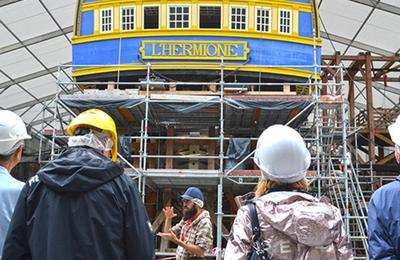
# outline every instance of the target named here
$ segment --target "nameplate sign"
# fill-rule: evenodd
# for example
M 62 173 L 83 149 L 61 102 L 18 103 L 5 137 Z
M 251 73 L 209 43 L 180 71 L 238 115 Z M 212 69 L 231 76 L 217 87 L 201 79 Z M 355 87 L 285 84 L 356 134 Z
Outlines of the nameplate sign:
M 151 41 L 143 41 L 140 50 L 143 59 L 153 59 L 176 60 L 247 60 L 247 56 L 250 50 L 248 49 L 246 41 L 189 41 L 181 40 L 183 41 L 169 40 L 153 40 Z

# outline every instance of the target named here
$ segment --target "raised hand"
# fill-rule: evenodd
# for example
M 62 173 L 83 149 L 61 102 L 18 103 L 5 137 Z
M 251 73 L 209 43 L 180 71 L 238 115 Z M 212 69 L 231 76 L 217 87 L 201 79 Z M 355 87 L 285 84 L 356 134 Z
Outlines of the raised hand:
M 178 215 L 175 212 L 174 214 L 174 209 L 175 208 L 171 207 L 168 206 L 164 208 L 163 211 L 166 218 L 167 219 L 172 219 Z

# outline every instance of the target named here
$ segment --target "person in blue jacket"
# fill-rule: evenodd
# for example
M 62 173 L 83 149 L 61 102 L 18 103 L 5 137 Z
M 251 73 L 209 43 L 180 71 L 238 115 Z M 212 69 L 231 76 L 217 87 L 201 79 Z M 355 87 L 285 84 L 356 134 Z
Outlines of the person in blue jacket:
M 9 225 L 19 194 L 23 187 L 24 183 L 13 178 L 10 174 L 11 170 L 21 161 L 23 146 L 23 140 L 32 138 L 28 134 L 23 120 L 16 114 L 7 110 L 0 110 L 0 259 L 2 254 L 2 248 Z
M 392 260 L 396 259 L 400 259 L 400 175 L 396 179 L 396 180 L 380 188 L 373 194 L 368 206 L 368 242 L 369 246 L 368 253 L 371 260 L 378 259 Z M 396 161 L 400 164 L 400 114 L 395 122 L 395 123 L 389 126 L 388 129 L 392 140 L 395 144 L 395 153 Z
M 154 259 L 154 238 L 147 214 L 135 184 L 124 172 L 122 167 L 115 162 L 117 158 L 117 134 L 114 121 L 109 115 L 99 109 L 90 109 L 78 115 L 68 126 L 67 133 L 71 136 L 68 141 L 68 149 L 56 159 L 50 162 L 40 169 L 37 175 L 30 179 L 25 185 L 18 200 L 5 241 L 2 260 L 67 260 L 78 259 L 115 260 L 136 259 L 141 260 Z

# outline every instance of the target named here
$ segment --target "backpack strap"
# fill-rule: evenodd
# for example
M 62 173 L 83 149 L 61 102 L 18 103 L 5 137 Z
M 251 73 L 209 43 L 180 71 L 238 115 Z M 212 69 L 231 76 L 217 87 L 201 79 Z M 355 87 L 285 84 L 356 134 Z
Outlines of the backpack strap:
M 269 260 L 270 258 L 267 252 L 264 248 L 261 241 L 260 240 L 261 232 L 255 204 L 253 201 L 247 203 L 247 205 L 250 211 L 250 216 L 252 228 L 253 237 L 252 238 L 254 245 L 255 253 L 257 254 L 258 258 L 258 259 L 265 260 Z
M 255 242 L 259 240 L 261 233 L 260 229 L 259 222 L 256 209 L 255 204 L 254 202 L 250 202 L 246 205 L 249 207 L 250 212 L 250 216 L 252 228 L 253 236 L 253 241 Z

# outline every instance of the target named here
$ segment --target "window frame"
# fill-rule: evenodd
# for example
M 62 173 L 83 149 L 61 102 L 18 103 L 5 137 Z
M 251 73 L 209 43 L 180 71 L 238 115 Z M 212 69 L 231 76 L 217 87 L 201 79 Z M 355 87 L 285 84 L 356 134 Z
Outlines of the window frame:
M 192 26 L 191 19 L 191 5 L 189 4 L 168 4 L 167 7 L 167 28 L 170 30 L 190 30 Z M 183 27 L 179 28 L 171 28 L 170 25 L 170 7 L 188 7 L 188 28 Z
M 291 9 L 281 8 L 279 8 L 278 11 L 278 33 L 281 34 L 287 35 L 291 35 L 293 31 L 293 13 Z M 281 11 L 284 11 L 289 13 L 290 14 L 289 27 L 289 32 L 282 32 L 281 29 Z
M 247 31 L 248 29 L 249 14 L 248 9 L 249 9 L 248 6 L 240 5 L 230 5 L 229 8 L 229 29 L 233 31 Z M 245 28 L 246 29 L 232 29 L 232 8 L 244 8 L 246 11 Z
M 154 4 L 150 4 L 148 5 L 143 5 L 142 8 L 142 30 L 160 30 L 161 26 L 161 9 L 160 5 Z M 157 7 L 158 9 L 158 28 L 144 28 L 145 24 L 145 7 Z
M 100 8 L 100 13 L 99 17 L 100 21 L 99 26 L 100 24 L 100 33 L 112 33 L 114 29 L 113 22 L 114 20 L 113 8 L 102 8 L 101 10 Z M 110 25 L 110 30 L 108 31 L 104 31 L 103 28 L 103 11 L 105 11 L 108 10 L 110 11 L 110 20 L 111 18 Z
M 137 30 L 136 29 L 137 16 L 136 11 L 136 6 L 132 5 L 128 5 L 130 6 L 121 6 L 120 9 L 120 30 L 124 32 L 133 31 Z M 123 29 L 123 9 L 133 9 L 133 29 Z
M 256 32 L 265 33 L 269 33 L 271 32 L 272 22 L 272 8 L 270 7 L 257 6 L 255 9 L 255 22 L 254 27 Z M 267 31 L 257 30 L 257 18 L 258 18 L 257 14 L 258 10 L 267 10 L 269 15 L 268 18 L 269 18 L 268 29 Z
M 200 30 L 219 30 L 223 29 L 223 8 L 222 4 L 198 4 L 198 20 L 197 22 L 199 31 Z M 220 13 L 220 28 L 201 28 L 200 25 L 200 7 L 205 7 L 203 6 L 208 7 L 220 7 L 221 12 Z

